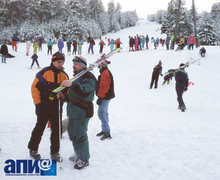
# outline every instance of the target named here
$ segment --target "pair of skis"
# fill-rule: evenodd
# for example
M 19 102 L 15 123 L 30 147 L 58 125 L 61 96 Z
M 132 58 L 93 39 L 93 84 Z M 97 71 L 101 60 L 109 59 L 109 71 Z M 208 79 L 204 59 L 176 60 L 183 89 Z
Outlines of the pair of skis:
M 74 81 L 86 73 L 86 72 L 91 71 L 95 68 L 97 67 L 103 62 L 107 59 L 109 58 L 121 50 L 123 48 L 117 48 L 107 54 L 103 54 L 100 58 L 101 59 L 97 59 L 94 63 L 89 65 L 89 67 L 88 67 L 76 75 L 72 78 L 69 80 L 72 82 Z M 54 97 L 55 99 L 57 93 L 61 92 L 62 90 L 66 88 L 67 87 L 61 86 L 53 90 L 50 96 L 49 97 L 50 100 L 54 100 Z

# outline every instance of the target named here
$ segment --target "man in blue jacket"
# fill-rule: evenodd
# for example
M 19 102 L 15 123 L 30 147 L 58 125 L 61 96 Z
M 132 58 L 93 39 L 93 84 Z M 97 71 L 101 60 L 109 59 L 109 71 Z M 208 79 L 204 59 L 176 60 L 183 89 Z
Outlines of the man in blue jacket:
M 89 165 L 89 157 L 90 159 L 89 146 L 87 132 L 89 120 L 93 115 L 93 105 L 92 101 L 94 100 L 94 94 L 96 87 L 96 83 L 97 81 L 94 75 L 90 72 L 86 72 L 84 75 L 72 82 L 68 80 L 63 81 L 62 86 L 69 87 L 70 89 L 68 95 L 64 98 L 68 101 L 67 108 L 67 115 L 69 118 L 69 123 L 68 127 L 69 137 L 73 144 L 75 154 L 68 159 L 75 162 L 74 169 L 81 169 Z M 81 56 L 74 56 L 73 62 L 74 76 L 82 71 L 87 68 L 87 64 L 86 59 Z
M 185 64 L 181 63 L 178 70 L 176 70 L 173 74 L 174 78 L 175 76 L 176 84 L 176 91 L 178 98 L 177 96 L 177 100 L 179 104 L 178 109 L 181 109 L 182 112 L 184 112 L 186 108 L 185 104 L 184 104 L 182 96 L 184 91 L 187 91 L 188 83 L 189 79 L 188 77 L 188 73 L 184 70 L 185 66 Z

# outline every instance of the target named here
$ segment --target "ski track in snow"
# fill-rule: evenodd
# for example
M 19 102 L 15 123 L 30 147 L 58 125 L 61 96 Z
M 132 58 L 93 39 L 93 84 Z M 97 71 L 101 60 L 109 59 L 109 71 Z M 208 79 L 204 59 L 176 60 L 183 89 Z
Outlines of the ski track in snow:
M 123 50 L 109 59 L 112 63 L 108 66 L 114 76 L 116 97 L 109 104 L 109 114 L 112 140 L 100 141 L 96 135 L 101 129 L 101 125 L 97 115 L 97 106 L 96 104 L 94 116 L 90 121 L 88 131 L 91 158 L 89 167 L 79 171 L 73 169 L 73 163 L 67 159 L 73 154 L 73 148 L 66 132 L 61 142 L 61 154 L 64 160 L 61 164 L 63 170 L 58 170 L 58 174 L 54 179 L 101 180 L 112 180 L 117 179 L 126 180 L 220 180 L 220 130 L 219 111 L 220 107 L 219 82 L 220 63 L 219 59 L 220 51 L 220 46 L 205 46 L 207 53 L 205 58 L 199 57 L 199 47 L 191 51 L 186 50 L 180 51 L 168 51 L 160 46 L 157 51 L 153 49 L 153 44 L 149 42 L 150 50 L 134 52 L 128 52 L 128 36 L 142 35 L 156 38 L 167 37 L 156 30 L 161 26 L 156 23 L 147 23 L 143 19 L 138 26 L 122 30 L 116 33 L 108 34 L 103 37 L 118 38 L 123 42 L 122 46 Z M 25 66 L 29 67 L 32 61 L 30 57 L 25 55 L 26 47 L 25 43 L 18 43 L 18 52 L 12 51 L 11 46 L 8 46 L 10 53 L 17 57 L 7 60 L 7 64 L 0 63 L 2 76 L 0 80 L 2 91 L 0 95 L 1 102 L 0 113 L 0 146 L 2 150 L 0 154 L 0 179 L 51 179 L 51 177 L 6 177 L 4 173 L 5 161 L 9 159 L 30 159 L 27 145 L 36 122 L 35 107 L 32 100 L 30 88 L 38 69 L 29 70 Z M 195 59 L 201 58 L 200 62 L 189 66 L 186 70 L 188 72 L 190 81 L 194 82 L 194 86 L 189 86 L 188 91 L 184 93 L 183 97 L 187 110 L 183 113 L 177 109 L 177 105 L 174 79 L 167 85 L 162 86 L 163 79 L 160 75 L 157 89 L 149 89 L 153 67 L 161 60 L 163 69 L 163 74 L 170 69 L 178 68 L 179 64 L 189 62 L 190 58 Z M 50 158 L 50 130 L 46 128 L 39 148 L 39 152 L 44 160 Z M 45 43 L 42 51 L 38 52 L 40 66 L 45 67 L 51 63 L 51 56 L 47 54 L 47 49 Z M 89 63 L 93 63 L 99 56 L 98 40 L 96 40 L 95 55 L 87 55 L 87 42 L 83 46 L 83 55 Z M 73 55 L 66 55 L 65 70 L 72 78 L 72 63 Z M 105 45 L 104 52 L 108 54 L 110 47 Z M 99 72 L 97 68 L 93 72 L 97 78 Z M 53 54 L 57 48 L 56 43 L 53 47 Z M 66 45 L 63 50 L 66 54 Z M 67 117 L 65 112 L 63 118 Z M 97 98 L 95 97 L 94 104 Z

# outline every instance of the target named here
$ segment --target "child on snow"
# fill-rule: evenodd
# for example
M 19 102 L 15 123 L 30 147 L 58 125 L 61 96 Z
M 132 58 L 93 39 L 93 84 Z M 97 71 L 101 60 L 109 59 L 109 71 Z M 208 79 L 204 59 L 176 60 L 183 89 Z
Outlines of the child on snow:
M 40 67 L 37 59 L 38 59 L 37 53 L 35 51 L 31 58 L 33 59 L 32 62 L 30 69 L 32 69 L 32 68 L 34 64 L 35 61 L 39 69 L 42 69 Z

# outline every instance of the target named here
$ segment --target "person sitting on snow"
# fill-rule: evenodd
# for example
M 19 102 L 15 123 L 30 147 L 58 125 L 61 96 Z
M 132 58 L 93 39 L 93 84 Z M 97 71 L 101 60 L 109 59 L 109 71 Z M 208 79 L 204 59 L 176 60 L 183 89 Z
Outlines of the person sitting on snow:
M 205 57 L 206 49 L 203 47 L 202 47 L 199 52 L 202 57 Z

